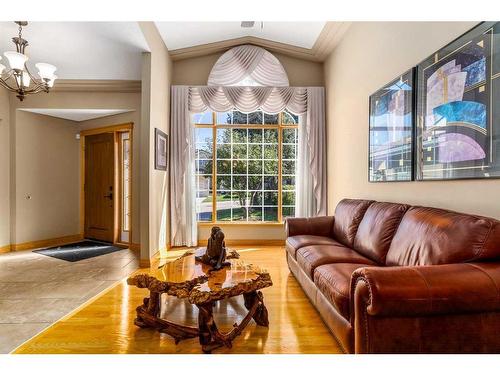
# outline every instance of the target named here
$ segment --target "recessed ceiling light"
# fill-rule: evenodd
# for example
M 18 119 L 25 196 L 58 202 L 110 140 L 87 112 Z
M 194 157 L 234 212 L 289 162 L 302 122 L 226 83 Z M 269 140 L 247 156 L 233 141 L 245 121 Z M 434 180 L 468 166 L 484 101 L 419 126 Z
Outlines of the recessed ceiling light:
M 255 21 L 242 21 L 241 23 L 241 27 L 244 28 L 250 28 L 254 27 L 255 23 Z

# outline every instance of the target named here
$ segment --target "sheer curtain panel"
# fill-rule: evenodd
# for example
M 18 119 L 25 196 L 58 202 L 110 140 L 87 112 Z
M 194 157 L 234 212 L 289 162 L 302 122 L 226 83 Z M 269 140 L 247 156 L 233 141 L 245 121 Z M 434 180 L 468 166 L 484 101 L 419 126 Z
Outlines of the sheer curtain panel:
M 171 202 L 171 242 L 172 246 L 197 246 L 197 225 L 195 205 L 196 201 L 195 176 L 195 167 L 194 162 L 195 158 L 194 141 L 194 130 L 191 125 L 189 107 L 188 109 L 189 92 L 189 88 L 185 86 L 172 86 L 171 97 L 171 172 L 170 180 Z

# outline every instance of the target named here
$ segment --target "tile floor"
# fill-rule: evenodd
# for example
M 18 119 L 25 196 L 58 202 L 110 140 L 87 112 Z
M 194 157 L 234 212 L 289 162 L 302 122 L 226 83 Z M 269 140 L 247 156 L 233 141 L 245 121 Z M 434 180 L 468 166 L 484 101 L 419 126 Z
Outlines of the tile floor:
M 99 293 L 138 269 L 138 257 L 133 251 L 126 249 L 121 251 L 72 263 L 28 251 L 0 254 L 0 353 L 9 353 L 18 346 Z

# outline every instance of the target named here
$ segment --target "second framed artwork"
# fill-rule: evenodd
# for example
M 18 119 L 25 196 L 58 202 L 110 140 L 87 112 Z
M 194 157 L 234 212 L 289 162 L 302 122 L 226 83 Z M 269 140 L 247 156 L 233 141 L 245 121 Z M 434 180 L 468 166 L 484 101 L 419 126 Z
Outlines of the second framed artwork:
M 418 180 L 432 180 L 500 177 L 500 23 L 490 22 L 483 22 L 436 52 L 418 65 L 418 120 L 416 144 L 417 155 L 416 162 Z
M 415 80 L 415 67 L 392 81 L 370 96 L 369 141 L 369 182 L 399 181 L 413 181 L 414 130 L 415 108 L 414 86 Z

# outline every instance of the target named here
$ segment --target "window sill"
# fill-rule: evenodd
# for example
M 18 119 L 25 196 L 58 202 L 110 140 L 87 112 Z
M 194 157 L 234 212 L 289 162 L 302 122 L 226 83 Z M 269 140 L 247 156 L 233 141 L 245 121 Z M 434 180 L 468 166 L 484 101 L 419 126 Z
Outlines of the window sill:
M 198 222 L 198 226 L 263 226 L 278 227 L 282 227 L 284 226 L 284 222 Z

